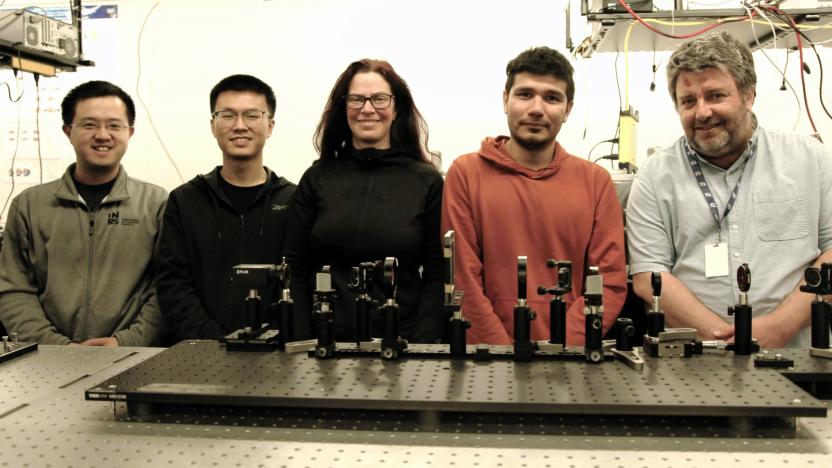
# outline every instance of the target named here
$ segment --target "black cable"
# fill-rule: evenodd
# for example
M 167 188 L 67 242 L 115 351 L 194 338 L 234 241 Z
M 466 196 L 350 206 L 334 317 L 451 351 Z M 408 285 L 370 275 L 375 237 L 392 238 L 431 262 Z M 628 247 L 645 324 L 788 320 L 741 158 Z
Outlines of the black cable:
M 785 64 L 781 70 L 765 50 L 764 46 L 760 42 L 754 22 L 753 18 L 755 14 L 763 18 L 767 22 L 771 28 L 772 38 L 776 46 L 776 39 L 779 33 L 776 32 L 774 22 L 764 14 L 758 5 L 752 5 L 749 1 L 744 0 L 741 5 L 746 11 L 749 19 L 749 24 L 754 35 L 754 39 L 759 50 L 776 70 L 781 74 L 782 80 L 779 89 L 781 91 L 791 90 L 793 94 L 798 108 L 797 113 L 797 118 L 792 130 L 796 130 L 802 114 L 802 104 L 800 98 L 791 83 L 786 76 L 786 72 L 788 69 L 790 51 L 788 47 L 785 48 L 786 55 L 785 60 Z M 754 12 L 750 11 L 753 7 Z
M 785 91 L 787 90 L 786 83 L 785 70 L 789 69 L 788 68 L 789 58 L 789 52 L 790 52 L 788 48 L 786 48 L 786 58 L 785 63 L 783 69 L 784 70 L 783 77 L 780 89 L 781 91 Z M 798 98 L 798 106 L 800 106 L 800 102 Z
M 789 59 L 791 51 L 786 47 L 786 58 L 782 73 L 783 79 L 781 83 L 781 87 L 779 89 L 783 91 L 791 90 L 795 99 L 798 109 L 797 114 L 797 118 L 793 126 L 793 130 L 796 130 L 802 113 L 802 105 L 803 105 L 797 92 L 790 82 L 786 77 L 786 70 L 788 70 Z
M 15 103 L 19 101 L 22 97 L 24 90 L 22 89 L 19 95 L 16 99 L 12 98 L 10 85 L 7 82 L 1 83 L 6 86 L 8 95 L 10 101 Z M 17 50 L 18 66 L 22 68 L 22 58 L 20 46 L 22 43 L 18 42 L 13 44 L 12 43 L 12 47 Z M 13 73 L 16 79 L 19 70 L 12 66 Z M 13 63 L 9 64 L 13 66 Z M 13 60 L 10 61 L 13 62 Z
M 6 86 L 9 99 L 12 103 L 17 103 L 22 97 L 25 90 L 21 89 L 19 94 L 16 99 L 12 97 L 11 88 L 7 81 L 0 84 Z M 15 80 L 18 84 L 18 88 L 20 88 L 18 78 L 18 69 L 12 69 Z
M 587 159 L 591 158 L 591 155 L 595 149 L 599 146 L 604 143 L 612 142 L 613 143 L 618 143 L 618 138 L 614 138 L 612 139 L 603 140 L 595 144 L 591 149 L 587 155 Z
M 15 181 L 14 166 L 19 147 L 20 139 L 21 114 L 20 111 L 20 104 L 18 101 L 18 111 L 17 128 L 15 142 L 15 147 L 11 161 L 11 167 L 9 171 L 11 178 L 11 187 L 9 192 L 7 196 L 2 209 L 0 212 L 0 216 L 5 213 L 9 202 L 14 192 L 15 186 Z
M 34 73 L 34 78 L 36 90 L 36 122 L 37 144 L 38 153 L 39 173 L 39 183 L 42 184 L 43 182 L 43 168 L 41 150 L 41 139 L 39 123 L 40 111 L 40 106 L 39 83 L 40 76 L 38 73 Z
M 605 155 L 597 158 L 593 161 L 594 163 L 599 161 L 603 159 L 610 160 L 611 162 L 619 159 L 619 154 L 615 153 Z
M 11 161 L 9 172 L 11 179 L 11 186 L 8 194 L 5 200 L 2 210 L 0 210 L 0 218 L 6 211 L 6 209 L 15 189 L 15 174 L 14 167 L 19 147 L 20 139 L 21 114 L 20 111 L 20 99 L 23 93 L 21 89 L 21 94 L 17 100 L 12 100 L 12 102 L 18 103 L 18 113 L 16 134 L 15 141 L 15 147 Z M 17 48 L 18 53 L 19 67 L 22 63 L 19 45 L 19 43 L 12 46 Z M 9 96 L 11 99 L 10 91 L 10 87 L 7 86 L 9 92 Z M 13 73 L 17 77 L 17 69 Z
M 656 51 L 654 47 L 652 58 L 652 72 L 653 78 L 651 83 L 649 87 L 649 89 L 651 92 L 655 91 L 656 85 L 656 78 L 657 68 L 658 68 L 656 64 Z
M 797 27 L 786 14 L 776 9 L 766 9 L 779 19 L 786 24 L 798 34 L 803 37 L 810 46 L 815 54 L 818 61 L 820 74 L 819 81 L 819 100 L 824 111 L 829 118 L 832 119 L 832 115 L 827 108 L 823 99 L 823 89 L 822 85 L 823 81 L 823 70 L 821 58 L 817 50 L 815 45 L 808 36 Z
M 823 97 L 823 81 L 824 73 L 821 58 L 817 50 L 815 45 L 807 38 L 807 42 L 810 44 L 812 49 L 816 56 L 818 62 L 819 74 L 819 100 L 823 110 L 830 119 L 832 119 L 832 115 L 826 106 Z M 804 38 L 806 37 L 804 34 Z

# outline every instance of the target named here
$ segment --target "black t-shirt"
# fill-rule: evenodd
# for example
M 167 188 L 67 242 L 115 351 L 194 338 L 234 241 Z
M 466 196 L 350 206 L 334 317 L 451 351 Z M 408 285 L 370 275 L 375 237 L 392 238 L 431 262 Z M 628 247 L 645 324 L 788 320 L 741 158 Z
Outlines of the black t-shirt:
M 73 176 L 73 180 L 77 191 L 87 205 L 90 211 L 95 211 L 102 201 L 110 192 L 115 182 L 115 178 L 112 180 L 103 184 L 95 185 L 90 185 L 79 182 Z
M 242 187 L 233 185 L 224 179 L 218 171 L 219 180 L 221 188 L 231 203 L 235 210 L 239 213 L 246 213 L 250 209 L 259 193 L 263 188 L 265 183 L 249 187 Z

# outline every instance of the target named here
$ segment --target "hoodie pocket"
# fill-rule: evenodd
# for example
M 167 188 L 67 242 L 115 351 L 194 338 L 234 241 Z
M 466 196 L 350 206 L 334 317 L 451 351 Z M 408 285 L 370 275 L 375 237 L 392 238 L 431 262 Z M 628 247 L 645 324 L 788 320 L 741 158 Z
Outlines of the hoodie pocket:
M 764 241 L 785 241 L 806 238 L 809 234 L 807 209 L 803 195 L 799 187 L 787 185 L 771 190 L 752 192 L 753 214 L 755 229 L 759 238 Z

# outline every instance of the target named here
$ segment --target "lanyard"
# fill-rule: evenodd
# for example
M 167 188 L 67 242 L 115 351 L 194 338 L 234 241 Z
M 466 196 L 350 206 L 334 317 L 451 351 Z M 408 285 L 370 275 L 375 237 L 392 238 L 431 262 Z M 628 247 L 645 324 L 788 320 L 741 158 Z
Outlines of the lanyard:
M 715 221 L 717 229 L 717 244 L 721 242 L 721 228 L 722 222 L 727 216 L 733 207 L 736 201 L 741 180 L 744 173 L 740 175 L 735 186 L 732 191 L 721 218 L 717 206 L 717 205 L 702 171 L 700 163 L 695 153 L 689 146 L 687 139 L 684 139 L 684 146 L 686 155 L 696 180 Z M 753 156 L 756 150 L 757 134 L 756 129 L 743 156 L 746 160 Z

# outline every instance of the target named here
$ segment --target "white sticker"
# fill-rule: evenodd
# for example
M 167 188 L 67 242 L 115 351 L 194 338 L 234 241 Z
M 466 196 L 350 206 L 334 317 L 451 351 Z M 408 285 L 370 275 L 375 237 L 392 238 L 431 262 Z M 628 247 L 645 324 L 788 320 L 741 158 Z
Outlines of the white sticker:
M 725 276 L 729 275 L 729 270 L 728 247 L 726 242 L 721 242 L 714 244 L 708 243 L 705 247 L 705 274 L 708 278 Z

